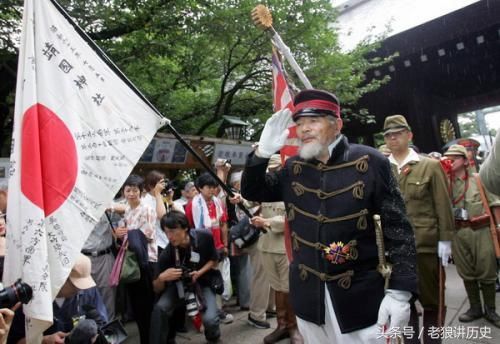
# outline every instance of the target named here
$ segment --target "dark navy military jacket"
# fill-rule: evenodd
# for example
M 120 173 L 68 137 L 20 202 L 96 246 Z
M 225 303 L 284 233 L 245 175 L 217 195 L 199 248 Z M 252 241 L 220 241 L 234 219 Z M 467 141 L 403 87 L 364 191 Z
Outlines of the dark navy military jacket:
M 341 331 L 345 333 L 364 328 L 376 323 L 380 304 L 384 294 L 384 279 L 377 271 L 378 259 L 373 217 L 375 213 L 381 216 L 387 260 L 394 266 L 388 288 L 403 290 L 416 293 L 416 258 L 414 234 L 406 215 L 404 203 L 390 168 L 389 161 L 374 148 L 350 143 L 344 136 L 335 147 L 327 164 L 314 160 L 306 161 L 298 157 L 289 158 L 280 172 L 266 174 L 267 160 L 250 154 L 242 178 L 242 196 L 250 201 L 285 202 L 292 243 L 293 260 L 290 264 L 290 297 L 296 316 L 319 325 L 325 323 L 325 285 L 328 289 Z

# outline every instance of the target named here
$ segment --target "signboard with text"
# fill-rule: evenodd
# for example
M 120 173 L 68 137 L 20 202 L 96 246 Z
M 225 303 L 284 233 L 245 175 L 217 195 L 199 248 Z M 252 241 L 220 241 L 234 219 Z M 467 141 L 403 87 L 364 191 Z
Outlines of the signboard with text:
M 252 151 L 252 147 L 249 145 L 238 144 L 234 145 L 228 144 L 215 144 L 215 148 L 214 153 L 212 158 L 212 162 L 214 162 L 218 159 L 231 159 L 231 165 L 236 166 L 240 166 L 244 165 L 248 154 Z
M 187 159 L 187 150 L 178 140 L 174 139 L 158 138 L 154 138 L 150 143 L 148 147 L 142 156 L 139 162 L 150 163 L 157 163 L 180 164 L 185 164 Z M 189 144 L 189 140 L 185 142 Z

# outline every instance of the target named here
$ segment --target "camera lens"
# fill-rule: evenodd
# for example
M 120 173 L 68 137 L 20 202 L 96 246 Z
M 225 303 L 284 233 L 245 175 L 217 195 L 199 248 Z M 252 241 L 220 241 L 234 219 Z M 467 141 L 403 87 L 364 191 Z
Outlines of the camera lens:
M 21 302 L 25 304 L 31 300 L 33 294 L 32 289 L 29 285 L 25 283 L 18 279 L 13 285 L 4 289 L 0 291 L 0 308 L 10 308 L 14 306 L 17 302 Z
M 194 293 L 193 292 L 189 292 L 187 293 L 186 294 L 185 300 L 186 306 L 186 312 L 188 316 L 193 317 L 197 315 L 198 313 L 198 307 L 196 297 Z

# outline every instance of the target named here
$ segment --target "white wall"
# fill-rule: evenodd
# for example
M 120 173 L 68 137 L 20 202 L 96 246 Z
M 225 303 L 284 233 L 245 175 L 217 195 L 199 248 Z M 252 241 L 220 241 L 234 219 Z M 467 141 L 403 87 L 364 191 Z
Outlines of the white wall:
M 342 10 L 337 22 L 333 25 L 339 29 L 339 41 L 343 50 L 351 50 L 361 41 L 369 35 L 376 36 L 381 34 L 387 31 L 389 25 L 391 29 L 389 36 L 396 34 L 479 1 L 480 0 L 368 0 L 364 1 L 356 0 L 332 0 L 333 5 Z

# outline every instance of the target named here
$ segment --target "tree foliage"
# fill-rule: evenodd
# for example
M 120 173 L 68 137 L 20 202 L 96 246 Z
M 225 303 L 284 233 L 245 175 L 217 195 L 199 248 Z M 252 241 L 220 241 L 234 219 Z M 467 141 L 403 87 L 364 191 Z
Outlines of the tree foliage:
M 470 137 L 474 135 L 479 135 L 479 130 L 477 124 L 476 118 L 476 114 L 473 112 L 467 112 L 469 113 L 464 113 L 459 115 L 458 117 L 458 121 L 460 126 L 460 132 L 462 137 Z
M 253 123 L 255 134 L 272 111 L 271 76 L 271 44 L 268 36 L 254 26 L 249 15 L 256 2 L 246 0 L 58 0 L 75 20 L 98 44 L 164 115 L 172 120 L 174 126 L 180 133 L 214 135 L 224 115 L 238 116 Z M 366 80 L 366 72 L 370 69 L 386 63 L 390 58 L 366 58 L 377 46 L 363 42 L 352 52 L 342 53 L 333 26 L 337 14 L 330 0 L 270 0 L 265 2 L 272 12 L 275 28 L 281 35 L 315 87 L 329 90 L 337 94 L 342 103 L 343 111 L 347 118 L 365 121 L 373 120 L 365 110 L 353 112 L 353 108 L 362 95 L 376 89 L 388 79 Z M 2 4 L 0 50 L 13 52 L 15 48 L 15 34 L 20 24 L 20 0 L 5 0 Z

